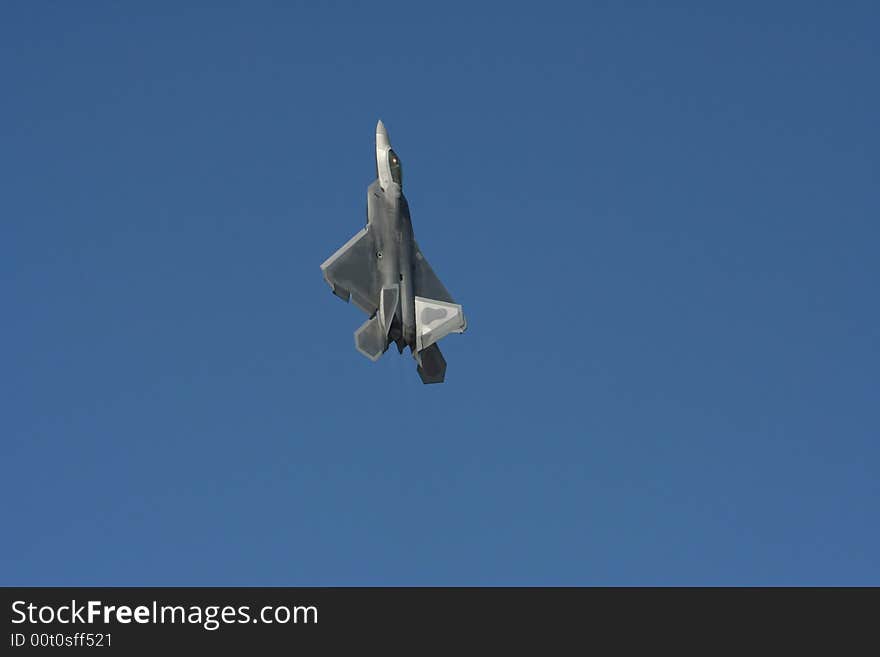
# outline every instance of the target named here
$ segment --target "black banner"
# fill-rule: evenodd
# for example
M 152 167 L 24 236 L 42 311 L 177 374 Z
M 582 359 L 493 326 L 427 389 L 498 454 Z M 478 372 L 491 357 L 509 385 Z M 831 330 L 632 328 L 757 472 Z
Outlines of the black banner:
M 4 654 L 46 649 L 97 654 L 195 650 L 287 652 L 304 649 L 326 652 L 345 649 L 421 652 L 439 648 L 467 653 L 478 647 L 564 651 L 601 645 L 613 648 L 706 647 L 789 648 L 796 643 L 839 649 L 842 645 L 868 633 L 877 611 L 877 589 L 627 589 L 537 588 L 2 588 L 5 621 Z

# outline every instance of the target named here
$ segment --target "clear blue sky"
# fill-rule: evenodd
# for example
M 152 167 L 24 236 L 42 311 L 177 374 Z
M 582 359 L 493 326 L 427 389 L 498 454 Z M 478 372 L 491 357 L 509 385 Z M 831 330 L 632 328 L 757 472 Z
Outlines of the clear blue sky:
M 880 340 L 878 11 L 875 3 L 679 3 L 669 8 L 610 3 L 255 3 L 225 9 L 152 3 L 138 11 L 115 4 L 18 2 L 0 7 L 0 268 L 2 396 L 0 583 L 41 585 L 694 584 L 880 584 Z M 442 342 L 449 365 L 446 385 L 422 386 L 409 356 L 390 351 L 375 365 L 354 351 L 352 335 L 363 315 L 330 294 L 318 265 L 364 224 L 366 186 L 374 179 L 373 129 L 381 117 L 403 162 L 416 235 L 435 269 L 468 313 L 469 332 Z

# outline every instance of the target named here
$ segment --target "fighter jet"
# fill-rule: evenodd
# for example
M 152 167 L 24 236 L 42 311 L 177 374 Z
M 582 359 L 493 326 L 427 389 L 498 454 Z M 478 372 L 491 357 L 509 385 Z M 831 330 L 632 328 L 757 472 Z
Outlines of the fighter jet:
M 393 341 L 401 354 L 408 345 L 417 363 L 417 371 L 423 383 L 442 383 L 445 377 L 446 362 L 436 342 L 450 333 L 466 330 L 466 320 L 462 310 L 433 271 L 414 237 L 408 204 L 402 190 L 403 176 L 400 159 L 391 146 L 387 130 L 380 119 L 376 128 L 376 179 L 367 189 L 367 224 L 321 265 L 323 276 L 334 294 L 347 302 L 351 300 L 370 317 L 354 333 L 355 348 L 372 361 L 377 361 Z

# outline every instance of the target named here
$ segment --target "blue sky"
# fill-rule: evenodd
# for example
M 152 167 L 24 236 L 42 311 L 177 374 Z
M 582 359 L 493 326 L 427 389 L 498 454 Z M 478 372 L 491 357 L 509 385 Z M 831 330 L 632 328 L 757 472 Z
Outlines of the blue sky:
M 0 266 L 2 397 L 0 583 L 37 585 L 880 584 L 880 449 L 878 263 L 878 11 L 873 3 L 666 3 L 393 4 L 341 3 L 151 4 L 147 7 L 20 2 L 0 7 Z M 375 365 L 355 352 L 351 336 L 363 316 L 331 295 L 318 265 L 363 225 L 366 187 L 374 177 L 373 128 L 381 117 L 403 162 L 416 235 L 435 269 L 468 313 L 469 331 L 444 340 L 447 384 L 423 387 L 410 357 L 391 350 Z

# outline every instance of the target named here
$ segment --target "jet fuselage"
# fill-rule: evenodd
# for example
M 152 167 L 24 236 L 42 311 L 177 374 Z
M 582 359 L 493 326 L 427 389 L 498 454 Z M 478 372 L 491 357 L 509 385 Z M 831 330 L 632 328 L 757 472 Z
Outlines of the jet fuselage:
M 402 191 L 403 173 L 399 158 L 392 149 L 385 126 L 380 120 L 376 129 L 376 179 L 367 189 L 367 225 L 320 265 L 324 276 L 334 294 L 346 301 L 350 300 L 370 317 L 353 333 L 356 350 L 375 362 L 393 341 L 401 353 L 408 345 L 416 361 L 419 375 L 424 383 L 440 383 L 445 379 L 446 362 L 436 342 L 450 333 L 462 333 L 467 325 L 461 305 L 457 304 L 431 267 L 415 240 L 408 203 Z
M 415 350 L 415 328 L 413 272 L 412 264 L 414 255 L 414 235 L 407 201 L 399 184 L 392 182 L 383 191 L 378 180 L 368 188 L 368 222 L 375 233 L 377 246 L 376 258 L 382 287 L 387 288 L 399 285 L 400 303 L 390 329 L 389 340 L 397 342 L 400 351 L 405 345 Z

